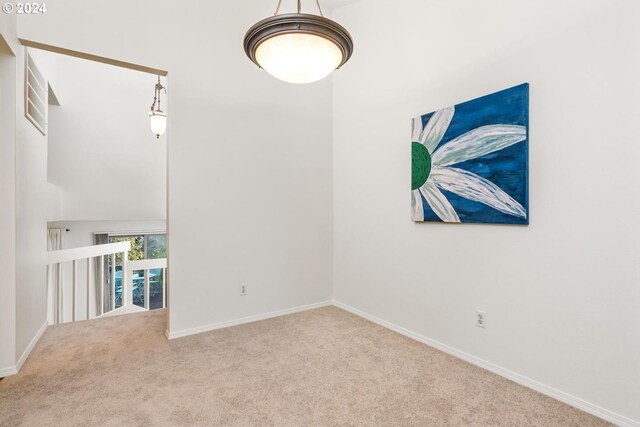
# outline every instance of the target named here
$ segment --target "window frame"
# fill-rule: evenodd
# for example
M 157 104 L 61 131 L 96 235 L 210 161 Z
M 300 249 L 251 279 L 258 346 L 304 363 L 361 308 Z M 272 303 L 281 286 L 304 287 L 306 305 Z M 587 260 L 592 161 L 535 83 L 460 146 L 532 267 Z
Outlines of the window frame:
M 150 259 L 148 256 L 148 240 L 149 236 L 153 236 L 164 235 L 165 239 L 165 252 L 166 250 L 166 241 L 167 235 L 166 231 L 148 231 L 146 232 L 116 232 L 98 233 L 101 234 L 106 234 L 108 243 L 112 243 L 111 240 L 113 238 L 132 238 L 143 237 L 143 255 L 145 260 Z

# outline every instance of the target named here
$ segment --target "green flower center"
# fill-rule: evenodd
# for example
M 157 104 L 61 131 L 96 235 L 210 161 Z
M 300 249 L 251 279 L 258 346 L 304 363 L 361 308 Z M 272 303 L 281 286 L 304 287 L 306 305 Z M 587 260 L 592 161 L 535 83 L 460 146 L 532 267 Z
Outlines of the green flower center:
M 415 190 L 421 187 L 427 180 L 430 174 L 432 164 L 431 161 L 431 156 L 426 148 L 423 144 L 416 142 L 412 142 L 412 190 Z

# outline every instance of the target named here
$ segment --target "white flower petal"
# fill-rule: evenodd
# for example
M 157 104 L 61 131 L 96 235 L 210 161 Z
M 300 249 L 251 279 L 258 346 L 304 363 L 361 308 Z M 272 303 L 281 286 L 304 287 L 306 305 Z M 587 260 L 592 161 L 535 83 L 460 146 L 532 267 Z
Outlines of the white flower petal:
M 430 178 L 435 184 L 440 189 L 452 192 L 464 198 L 482 203 L 504 213 L 519 217 L 526 218 L 526 211 L 518 202 L 501 189 L 491 182 L 479 176 L 465 170 L 446 167 L 448 168 L 436 168 L 432 170 Z
M 432 182 L 429 181 L 420 188 L 420 192 L 423 194 L 429 205 L 440 219 L 445 222 L 455 222 L 459 223 L 461 222 L 456 212 L 450 203 L 442 193 Z
M 412 142 L 418 142 L 420 141 L 420 137 L 422 133 L 423 128 L 422 127 L 422 119 L 421 117 L 417 117 L 412 119 Z
M 412 190 L 412 221 L 420 222 L 424 220 L 424 213 L 422 199 L 418 190 Z
M 449 107 L 435 112 L 429 120 L 422 133 L 420 141 L 426 146 L 430 154 L 435 150 L 449 126 L 455 112 L 455 107 Z
M 477 128 L 464 134 L 440 147 L 433 155 L 433 164 L 439 166 L 446 166 L 477 158 L 482 156 L 505 148 L 526 139 L 526 127 L 517 125 L 490 125 Z

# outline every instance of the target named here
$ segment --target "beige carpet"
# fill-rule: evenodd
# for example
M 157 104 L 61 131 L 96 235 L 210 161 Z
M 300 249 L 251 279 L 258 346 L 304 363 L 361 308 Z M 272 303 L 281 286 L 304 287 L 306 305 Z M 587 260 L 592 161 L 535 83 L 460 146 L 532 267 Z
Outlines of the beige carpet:
M 301 425 L 536 426 L 595 426 L 610 425 L 601 420 L 333 307 L 320 309 L 174 340 L 168 343 L 164 335 L 166 321 L 164 311 L 153 312 L 49 327 L 18 375 L 0 380 L 0 425 L 58 426 L 191 425 L 222 425 L 297 426 Z

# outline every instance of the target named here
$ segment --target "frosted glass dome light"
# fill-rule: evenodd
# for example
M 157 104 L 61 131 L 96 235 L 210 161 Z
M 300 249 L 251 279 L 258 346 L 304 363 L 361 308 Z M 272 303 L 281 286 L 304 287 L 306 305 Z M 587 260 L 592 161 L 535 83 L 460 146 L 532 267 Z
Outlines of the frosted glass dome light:
M 158 138 L 166 132 L 166 119 L 167 121 L 166 114 L 161 110 L 154 110 L 149 112 L 150 120 L 151 130 Z
M 273 76 L 286 82 L 298 84 L 311 83 L 325 78 L 338 68 L 342 61 L 342 52 L 338 45 L 326 38 L 311 34 L 290 33 L 271 37 L 258 45 L 255 55 L 257 61 L 263 69 Z
M 286 82 L 298 84 L 311 83 L 325 78 L 348 61 L 353 51 L 353 41 L 347 30 L 335 22 L 322 16 L 310 14 L 294 13 L 278 15 L 279 6 L 276 15 L 258 22 L 247 31 L 244 41 L 245 52 L 253 62 L 273 76 Z

